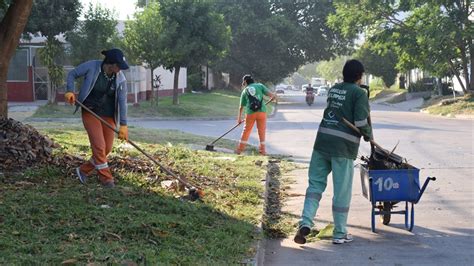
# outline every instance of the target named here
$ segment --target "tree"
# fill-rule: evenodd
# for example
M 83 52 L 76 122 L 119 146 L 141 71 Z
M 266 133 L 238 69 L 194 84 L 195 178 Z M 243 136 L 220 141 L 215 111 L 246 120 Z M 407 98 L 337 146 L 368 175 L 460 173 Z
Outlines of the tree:
M 0 0 L 0 8 L 2 11 L 8 7 L 5 14 L 4 14 L 0 23 L 0 118 L 8 118 L 7 95 L 7 83 L 6 85 L 8 69 L 10 61 L 14 54 L 19 42 L 20 37 L 27 23 L 31 10 L 33 4 L 33 0 L 12 0 L 8 6 L 4 0 Z
M 124 34 L 124 45 L 128 57 L 138 62 L 145 63 L 150 70 L 152 79 L 151 80 L 151 98 L 154 99 L 154 93 L 153 74 L 154 70 L 162 64 L 162 51 L 160 51 L 160 33 L 162 30 L 162 19 L 159 12 L 160 8 L 158 3 L 150 4 L 144 11 L 135 13 L 135 20 L 133 20 L 126 22 Z
M 390 49 L 394 51 L 399 59 L 397 66 L 398 70 L 407 70 L 411 68 L 418 67 L 440 76 L 448 74 L 453 75 L 460 81 L 462 75 L 468 85 L 462 88 L 466 92 L 474 90 L 473 40 L 474 30 L 473 23 L 468 19 L 472 13 L 470 0 L 414 0 L 392 1 L 354 0 L 349 1 L 337 0 L 336 5 L 337 13 L 329 17 L 329 24 L 334 28 L 339 30 L 347 37 L 354 37 L 363 32 L 367 38 L 379 49 Z
M 340 56 L 333 59 L 327 61 L 323 61 L 318 64 L 316 68 L 318 75 L 325 79 L 329 81 L 333 81 L 342 80 L 343 76 L 342 75 L 342 70 L 344 65 L 348 58 L 344 56 Z
M 225 25 L 223 16 L 213 11 L 210 2 L 203 1 L 183 0 L 178 2 L 171 0 L 161 0 L 161 6 L 160 13 L 163 20 L 163 26 L 160 37 L 162 44 L 164 62 L 163 67 L 169 70 L 174 69 L 173 104 L 179 104 L 178 95 L 178 81 L 180 68 L 194 65 L 203 64 L 221 57 L 226 53 L 230 40 L 230 28 Z
M 298 72 L 294 72 L 289 78 L 286 79 L 288 80 L 290 84 L 292 84 L 298 88 L 298 89 L 302 87 L 302 85 L 308 84 L 309 82 L 307 81 L 311 79 L 310 78 L 308 79 L 304 77 L 300 74 Z
M 70 53 L 73 63 L 76 65 L 88 60 L 100 58 L 100 53 L 102 50 L 114 48 L 120 45 L 118 33 L 116 28 L 117 22 L 114 18 L 114 13 L 108 9 L 103 7 L 98 4 L 95 7 L 90 3 L 84 15 L 84 20 L 79 22 L 77 27 L 72 31 L 68 32 L 66 35 L 67 40 L 71 43 Z
M 379 52 L 375 51 L 371 48 L 369 43 L 365 43 L 356 53 L 356 58 L 360 60 L 363 64 L 367 72 L 377 77 L 381 78 L 386 88 L 390 88 L 394 84 L 395 84 L 398 72 L 396 69 L 396 65 L 398 61 L 398 59 L 396 55 L 393 51 L 389 50 L 382 54 Z
M 315 63 L 310 63 L 300 67 L 297 72 L 302 76 L 308 80 L 311 80 L 311 78 L 317 76 L 317 74 L 318 74 L 316 70 L 318 65 L 318 62 L 313 62 Z
M 64 57 L 64 50 L 61 43 L 57 39 L 53 38 L 46 42 L 46 46 L 39 51 L 39 56 L 44 65 L 47 67 L 50 81 L 50 87 L 48 91 L 48 95 L 49 103 L 56 103 L 56 97 L 57 87 L 64 83 L 64 70 L 61 61 Z
M 230 73 L 231 84 L 236 87 L 240 86 L 240 79 L 244 74 L 251 73 L 261 81 L 274 83 L 288 76 L 299 69 L 299 67 L 307 63 L 327 59 L 347 47 L 348 42 L 344 40 L 326 25 L 326 16 L 335 10 L 330 1 L 264 1 L 252 0 L 250 1 L 218 1 L 216 6 L 219 11 L 224 14 L 227 23 L 232 27 L 232 41 L 229 53 L 218 65 L 220 70 Z
M 212 10 L 210 2 L 204 1 L 183 0 L 178 2 L 171 0 L 163 0 L 156 4 L 149 4 L 144 12 L 153 17 L 156 27 L 146 28 L 141 29 L 140 26 L 133 26 L 137 29 L 136 36 L 129 43 L 135 43 L 137 53 L 141 58 L 146 59 L 148 51 L 154 54 L 148 57 L 157 58 L 156 65 L 162 65 L 165 69 L 174 70 L 173 104 L 179 104 L 178 95 L 178 81 L 180 68 L 206 63 L 224 55 L 230 40 L 230 29 L 225 26 L 223 17 Z M 144 50 L 138 42 L 146 42 L 146 39 L 150 39 L 149 34 L 154 34 L 153 42 L 155 45 Z M 147 11 L 152 8 L 154 11 Z
M 79 0 L 35 0 L 33 6 L 30 19 L 26 27 L 25 31 L 32 34 L 40 34 L 47 39 L 45 44 L 44 51 L 40 53 L 41 58 L 47 60 L 46 64 L 51 81 L 51 85 L 48 94 L 49 103 L 55 103 L 56 97 L 56 87 L 60 84 L 59 80 L 63 80 L 64 73 L 61 62 L 61 55 L 63 55 L 63 46 L 58 40 L 56 36 L 62 33 L 66 33 L 74 28 L 78 20 L 81 10 L 81 6 Z

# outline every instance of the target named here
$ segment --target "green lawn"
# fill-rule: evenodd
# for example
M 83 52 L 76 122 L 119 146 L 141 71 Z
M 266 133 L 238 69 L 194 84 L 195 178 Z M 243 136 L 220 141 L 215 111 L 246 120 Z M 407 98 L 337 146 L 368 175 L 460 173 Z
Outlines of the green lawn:
M 424 110 L 431 114 L 443 115 L 447 116 L 448 115 L 474 115 L 474 96 L 469 95 L 462 97 L 458 97 L 454 100 L 452 96 L 447 96 L 435 98 L 429 100 L 424 103 Z
M 160 186 L 161 181 L 169 178 L 157 169 L 152 173 L 140 173 L 116 166 L 113 170 L 119 182 L 115 189 L 104 189 L 91 177 L 87 186 L 82 185 L 69 174 L 76 165 L 61 164 L 57 165 L 45 165 L 16 174 L 0 174 L 0 265 L 17 265 L 74 263 L 81 264 L 123 264 L 133 262 L 142 265 L 172 264 L 215 265 L 238 264 L 254 254 L 255 241 L 262 236 L 255 231 L 263 211 L 262 202 L 263 187 L 262 183 L 266 170 L 266 157 L 232 155 L 190 150 L 181 145 L 168 145 L 155 144 L 159 138 L 160 144 L 177 141 L 168 139 L 160 132 L 148 131 L 138 138 L 139 129 L 134 134 L 138 144 L 165 165 L 204 189 L 205 195 L 202 201 L 191 202 L 180 198 L 185 192 L 167 191 Z M 86 134 L 79 126 L 65 127 L 51 125 L 35 126 L 62 146 L 54 152 L 59 158 L 65 153 L 86 158 L 90 156 Z M 116 145 L 110 157 L 119 162 L 125 158 L 148 160 L 135 150 L 123 150 Z
M 372 90 L 371 88 L 370 93 L 370 98 L 371 100 L 375 100 L 383 98 L 394 94 L 403 92 L 407 92 L 407 90 L 393 88 L 387 89 L 383 89 L 375 88 Z
M 222 90 L 216 90 L 210 93 L 187 93 L 179 96 L 179 105 L 172 105 L 172 97 L 160 97 L 158 103 L 149 101 L 143 102 L 137 107 L 129 105 L 128 116 L 137 118 L 144 117 L 157 117 L 161 118 L 172 117 L 178 117 L 189 118 L 198 117 L 202 118 L 223 117 L 237 117 L 237 114 L 239 105 L 240 93 L 234 91 Z M 35 118 L 64 118 L 79 117 L 79 112 L 73 115 L 75 107 L 67 105 L 47 105 L 39 108 L 32 117 Z M 270 113 L 274 107 L 269 103 L 267 112 Z
M 137 142 L 143 142 L 151 144 L 172 145 L 191 145 L 195 147 L 202 146 L 203 150 L 206 145 L 212 142 L 216 138 L 213 138 L 186 133 L 178 130 L 137 128 L 133 126 L 129 126 L 129 136 L 132 141 Z M 59 138 L 68 145 L 65 145 L 64 149 L 69 149 L 70 145 L 79 145 L 72 140 L 80 139 L 83 146 L 83 150 L 88 150 L 89 148 L 85 131 L 81 122 L 64 124 L 65 123 L 48 123 L 34 122 L 29 124 L 46 134 L 51 136 L 55 139 Z M 234 150 L 238 142 L 222 138 L 214 146 Z M 255 147 L 249 146 L 248 150 L 255 152 L 257 151 Z M 120 142 L 116 141 L 116 145 Z M 75 150 L 71 150 L 71 152 L 75 152 Z

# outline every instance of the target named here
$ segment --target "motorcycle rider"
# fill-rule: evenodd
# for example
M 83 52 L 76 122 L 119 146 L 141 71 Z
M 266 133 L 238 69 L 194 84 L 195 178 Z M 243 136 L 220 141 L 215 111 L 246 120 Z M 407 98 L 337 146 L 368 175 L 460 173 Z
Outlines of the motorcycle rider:
M 306 89 L 306 101 L 308 104 L 312 104 L 314 101 L 314 88 L 310 85 L 312 84 L 308 84 L 308 87 Z

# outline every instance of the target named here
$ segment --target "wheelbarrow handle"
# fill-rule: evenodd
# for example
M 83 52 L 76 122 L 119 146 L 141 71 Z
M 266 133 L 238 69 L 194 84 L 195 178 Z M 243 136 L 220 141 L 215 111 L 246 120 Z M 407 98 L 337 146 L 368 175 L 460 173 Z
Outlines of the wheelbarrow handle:
M 418 203 L 421 198 L 421 197 L 423 194 L 427 186 L 430 181 L 435 181 L 436 179 L 436 177 L 427 177 L 427 178 L 424 183 L 420 191 L 417 199 L 415 203 L 415 204 Z
M 183 179 L 170 170 L 160 163 L 149 154 L 142 149 L 136 144 L 132 141 L 128 139 L 127 138 L 127 142 L 137 149 L 149 159 L 153 162 L 160 167 L 161 171 L 162 170 L 189 188 L 196 188 L 200 189 L 200 188 L 192 185 L 188 182 Z M 112 130 L 119 135 L 119 131 L 106 121 L 90 109 L 83 104 L 77 100 L 76 99 L 76 103 L 99 120 L 107 127 Z

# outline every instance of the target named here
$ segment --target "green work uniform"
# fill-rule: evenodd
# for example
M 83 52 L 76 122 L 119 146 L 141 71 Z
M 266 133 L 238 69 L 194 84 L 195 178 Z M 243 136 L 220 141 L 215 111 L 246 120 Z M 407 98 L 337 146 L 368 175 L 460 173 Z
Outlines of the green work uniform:
M 240 99 L 240 106 L 245 106 L 245 110 L 246 114 L 251 114 L 257 112 L 266 112 L 266 106 L 262 101 L 262 106 L 260 110 L 254 111 L 250 109 L 249 101 L 248 97 L 247 92 L 251 95 L 255 97 L 259 100 L 263 101 L 263 96 L 268 94 L 269 93 L 269 89 L 267 87 L 260 83 L 253 83 L 249 85 L 248 85 L 242 92 Z
M 368 123 L 369 109 L 368 98 L 366 92 L 354 83 L 341 83 L 336 85 L 329 90 L 326 108 L 318 131 L 308 172 L 309 184 L 306 193 L 304 206 L 300 226 L 313 227 L 313 220 L 319 206 L 319 202 L 326 187 L 328 174 L 332 171 L 334 192 L 332 206 L 334 225 L 333 238 L 343 238 L 347 233 L 346 225 L 351 198 L 353 173 L 353 162 L 357 155 L 360 141 L 360 136 L 341 121 L 342 117 L 354 124 L 368 137 L 372 138 L 372 130 Z

